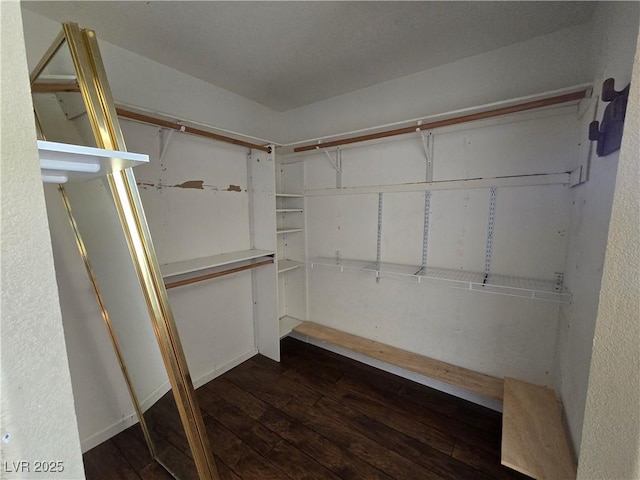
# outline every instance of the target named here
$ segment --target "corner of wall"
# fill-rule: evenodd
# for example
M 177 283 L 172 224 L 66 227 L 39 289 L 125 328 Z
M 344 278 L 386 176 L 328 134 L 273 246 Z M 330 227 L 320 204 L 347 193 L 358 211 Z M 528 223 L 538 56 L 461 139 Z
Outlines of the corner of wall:
M 640 89 L 636 88 L 640 80 L 640 35 L 636 42 L 637 48 L 632 82 L 636 85 L 630 95 L 612 210 L 599 304 L 597 315 L 584 418 L 578 478 L 640 478 L 640 410 L 637 405 L 640 394 L 640 377 L 637 372 L 640 361 L 640 325 L 638 321 L 640 281 L 640 246 L 637 241 L 640 236 L 640 194 L 638 188 L 640 181 L 640 165 L 637 158 L 640 147 Z
M 591 152 L 589 181 L 573 189 L 568 253 L 565 268 L 565 283 L 572 294 L 572 303 L 561 308 L 554 365 L 554 375 L 555 387 L 563 403 L 571 440 L 576 452 L 580 452 L 591 357 L 608 236 L 611 211 L 615 191 L 619 151 L 602 158 Z M 615 77 L 617 88 L 621 88 L 630 81 L 640 12 L 640 4 L 633 2 L 603 2 L 598 5 L 592 21 L 591 40 L 593 44 L 591 72 L 593 76 L 594 94 L 599 96 L 602 83 L 607 77 Z M 605 104 L 598 99 L 598 118 L 601 118 Z M 587 133 L 585 129 L 582 139 L 586 141 Z
M 2 433 L 1 456 L 3 460 L 2 478 L 24 478 L 36 469 L 38 461 L 51 461 L 49 473 L 38 473 L 39 478 L 84 478 L 84 474 L 61 316 L 41 178 L 35 141 L 36 140 L 19 1 L 0 1 L 2 40 L 1 124 L 2 168 L 1 182 L 2 208 L 1 214 L 2 230 L 1 246 L 2 256 Z

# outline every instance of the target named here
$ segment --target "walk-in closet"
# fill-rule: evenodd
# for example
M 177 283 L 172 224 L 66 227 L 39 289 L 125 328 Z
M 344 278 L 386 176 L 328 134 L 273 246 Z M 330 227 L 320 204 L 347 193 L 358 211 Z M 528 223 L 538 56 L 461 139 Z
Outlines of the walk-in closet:
M 112 159 L 107 175 L 79 182 L 55 165 L 41 168 L 77 432 L 86 478 L 397 478 L 629 478 L 638 471 L 638 343 L 627 345 L 638 333 L 637 206 L 639 106 L 638 34 L 640 3 L 627 2 L 22 2 L 16 15 L 22 24 L 41 159 L 60 142 L 85 146 Z M 136 156 L 144 161 L 130 169 L 117 154 Z

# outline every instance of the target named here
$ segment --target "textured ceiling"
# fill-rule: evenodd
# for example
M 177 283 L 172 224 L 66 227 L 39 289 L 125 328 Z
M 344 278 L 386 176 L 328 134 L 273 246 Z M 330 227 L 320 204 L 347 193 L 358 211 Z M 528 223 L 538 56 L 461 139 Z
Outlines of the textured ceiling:
M 279 111 L 284 111 L 457 60 L 588 21 L 596 8 L 593 2 L 263 2 L 146 1 L 116 2 L 90 1 L 81 2 L 23 2 L 23 7 L 60 22 L 73 21 L 96 31 L 99 38 L 238 94 Z

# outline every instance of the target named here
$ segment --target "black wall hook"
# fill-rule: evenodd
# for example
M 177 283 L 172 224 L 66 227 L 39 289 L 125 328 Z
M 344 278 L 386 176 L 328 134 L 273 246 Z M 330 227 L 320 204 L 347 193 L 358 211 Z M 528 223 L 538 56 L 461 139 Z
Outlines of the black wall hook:
M 601 122 L 595 121 L 591 122 L 589 129 L 589 140 L 598 142 L 596 152 L 598 156 L 605 156 L 620 149 L 622 137 L 627 104 L 630 88 L 630 83 L 622 91 L 616 91 L 614 87 L 614 79 L 609 77 L 603 84 L 601 99 L 605 102 L 609 102 L 605 109 Z

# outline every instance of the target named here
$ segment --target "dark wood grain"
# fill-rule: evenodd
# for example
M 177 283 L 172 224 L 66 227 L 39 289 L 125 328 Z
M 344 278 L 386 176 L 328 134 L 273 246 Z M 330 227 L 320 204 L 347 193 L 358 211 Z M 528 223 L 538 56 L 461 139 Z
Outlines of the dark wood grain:
M 523 479 L 527 477 L 500 465 L 501 414 L 434 390 L 291 338 L 282 340 L 281 363 L 258 355 L 198 389 L 196 394 L 221 480 L 297 480 L 378 479 L 417 480 L 436 479 L 459 480 Z M 83 455 L 87 479 L 165 479 L 172 478 L 148 453 L 140 427 L 135 425 Z M 195 478 L 185 437 L 170 395 L 162 398 L 145 414 L 156 440 L 158 453 L 179 466 L 181 479 Z

